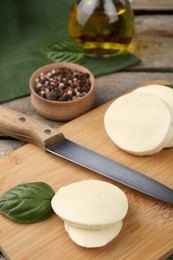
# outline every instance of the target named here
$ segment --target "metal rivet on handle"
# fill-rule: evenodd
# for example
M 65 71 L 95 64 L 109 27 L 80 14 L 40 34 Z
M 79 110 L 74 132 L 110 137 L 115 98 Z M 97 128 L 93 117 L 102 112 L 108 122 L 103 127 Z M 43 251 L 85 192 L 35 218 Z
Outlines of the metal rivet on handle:
M 19 121 L 23 123 L 24 122 L 27 120 L 23 117 L 21 117 L 20 116 Z
M 46 129 L 45 131 L 44 129 L 44 133 L 48 135 L 51 134 L 51 130 L 50 129 Z

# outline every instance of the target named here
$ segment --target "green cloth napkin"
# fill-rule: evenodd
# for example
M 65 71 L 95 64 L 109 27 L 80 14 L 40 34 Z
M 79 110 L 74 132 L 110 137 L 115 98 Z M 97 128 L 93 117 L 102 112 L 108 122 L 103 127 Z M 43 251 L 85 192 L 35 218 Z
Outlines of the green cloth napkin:
M 32 73 L 41 66 L 49 63 L 45 58 L 40 55 L 39 50 L 42 46 L 52 41 L 68 39 L 68 22 L 69 12 L 73 3 L 73 0 L 1 0 L 0 15 L 0 94 L 0 102 L 4 102 L 16 98 L 21 97 L 30 93 L 29 86 L 29 79 Z M 83 65 L 91 70 L 95 76 L 101 75 L 117 71 L 131 65 L 138 63 L 140 59 L 129 53 L 127 53 L 123 56 L 119 56 L 112 58 L 86 58 Z

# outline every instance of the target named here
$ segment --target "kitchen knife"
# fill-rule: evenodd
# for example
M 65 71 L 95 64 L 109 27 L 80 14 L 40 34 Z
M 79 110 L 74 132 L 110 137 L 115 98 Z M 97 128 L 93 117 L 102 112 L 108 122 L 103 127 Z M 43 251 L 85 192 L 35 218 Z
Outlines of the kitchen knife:
M 0 106 L 0 133 L 19 139 L 23 141 L 32 143 L 47 151 L 56 155 L 64 158 L 82 166 L 100 174 L 134 189 L 158 199 L 173 204 L 173 189 L 170 188 L 147 176 L 106 157 L 80 145 L 73 142 L 65 138 L 63 134 L 45 124 L 38 121 L 28 116 L 13 110 Z

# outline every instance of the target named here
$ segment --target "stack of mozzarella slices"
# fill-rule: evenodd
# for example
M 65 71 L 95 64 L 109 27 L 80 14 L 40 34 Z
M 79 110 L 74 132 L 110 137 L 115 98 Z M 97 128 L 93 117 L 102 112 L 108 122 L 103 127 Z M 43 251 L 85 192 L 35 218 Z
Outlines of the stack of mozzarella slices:
M 104 120 L 105 128 L 107 133 L 114 143 L 120 148 L 132 154 L 141 156 L 144 155 L 149 155 L 157 153 L 165 148 L 173 147 L 173 89 L 169 87 L 162 85 L 149 85 L 144 87 L 141 87 L 128 94 L 122 96 L 113 102 L 106 112 Z
M 83 247 L 91 248 L 104 246 L 111 241 L 117 236 L 121 229 L 123 224 L 123 219 L 127 213 L 128 207 L 128 201 L 126 196 L 124 192 L 120 189 L 114 185 L 107 182 L 95 180 L 83 180 L 85 181 L 76 182 L 60 188 L 53 198 L 51 203 L 53 209 L 58 216 L 64 221 L 65 229 L 68 233 L 71 239 L 77 244 Z

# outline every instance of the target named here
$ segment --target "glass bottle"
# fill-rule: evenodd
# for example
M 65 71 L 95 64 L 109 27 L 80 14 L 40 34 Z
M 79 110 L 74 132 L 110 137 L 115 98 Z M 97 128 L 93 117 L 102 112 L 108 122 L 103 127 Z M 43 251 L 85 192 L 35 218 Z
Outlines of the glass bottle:
M 134 18 L 133 11 L 128 0 L 76 0 L 73 5 L 70 13 L 68 26 L 70 36 L 74 41 L 82 43 L 87 56 L 111 56 L 119 54 L 125 51 L 132 38 L 134 30 Z

